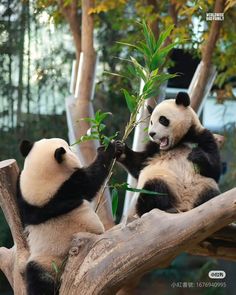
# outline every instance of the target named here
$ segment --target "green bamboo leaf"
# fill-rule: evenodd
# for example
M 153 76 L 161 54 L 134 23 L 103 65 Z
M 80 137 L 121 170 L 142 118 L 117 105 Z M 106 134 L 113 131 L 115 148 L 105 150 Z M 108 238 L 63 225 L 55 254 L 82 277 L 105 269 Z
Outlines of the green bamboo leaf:
M 102 73 L 108 74 L 114 76 L 121 77 L 126 79 L 130 79 L 130 78 L 124 75 L 119 74 L 106 71 L 105 71 Z
M 131 75 L 136 77 L 136 73 L 135 69 L 133 65 L 128 65 L 127 67 L 128 71 L 132 74 Z
M 115 188 L 113 188 L 112 193 L 112 213 L 114 218 L 116 215 L 117 210 L 118 206 L 118 201 L 119 197 L 118 194 L 118 190 Z
M 140 65 L 136 59 L 131 56 L 130 59 L 131 57 L 131 61 L 132 61 L 136 71 L 137 75 L 146 82 L 147 78 L 146 78 L 144 66 L 143 68 L 142 65 Z
M 122 88 L 126 101 L 126 103 L 130 112 L 132 113 L 135 110 L 136 106 L 136 102 L 135 97 L 130 95 L 127 90 L 123 89 Z
M 140 189 L 128 187 L 126 187 L 126 190 L 130 191 L 135 192 L 143 193 L 153 195 L 167 195 L 167 193 L 162 193 L 148 190 L 144 189 Z
M 146 91 L 148 92 L 144 93 L 144 99 L 153 98 L 159 95 L 160 91 L 160 89 L 158 88 L 154 89 L 150 90 L 152 91 Z
M 128 43 L 120 41 L 117 41 L 116 43 L 127 46 L 132 47 L 137 49 L 137 46 L 133 44 Z
M 157 68 L 163 65 L 166 60 L 166 58 L 170 51 L 175 47 L 177 43 L 172 43 L 174 44 L 169 44 L 169 45 L 161 49 L 157 49 L 152 57 L 150 64 L 150 68 L 152 72 L 153 71 Z
M 146 57 L 151 57 L 152 54 L 150 50 L 146 44 L 144 42 L 140 41 L 138 42 L 139 46 L 139 49 L 140 47 L 142 51 Z
M 152 89 L 154 83 L 153 79 L 151 79 L 147 82 L 146 82 L 143 88 L 143 93 L 147 91 L 151 91 L 149 90 Z
M 155 51 L 159 48 L 160 48 L 163 43 L 171 33 L 174 27 L 174 25 L 170 25 L 165 31 L 161 33 L 156 43 L 155 47 Z
M 51 265 L 54 272 L 57 274 L 59 273 L 59 269 L 56 263 L 54 262 L 56 261 L 52 261 Z
M 156 41 L 153 33 L 150 28 L 149 28 L 145 22 L 144 20 L 142 23 L 144 36 L 148 47 L 152 54 L 155 51 Z

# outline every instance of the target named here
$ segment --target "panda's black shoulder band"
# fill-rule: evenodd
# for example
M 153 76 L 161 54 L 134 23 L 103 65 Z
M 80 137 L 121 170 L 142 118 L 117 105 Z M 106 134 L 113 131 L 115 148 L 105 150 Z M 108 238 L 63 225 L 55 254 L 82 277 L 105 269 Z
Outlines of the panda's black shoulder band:
M 28 155 L 32 148 L 34 144 L 27 140 L 23 140 L 20 144 L 20 151 L 22 156 L 25 157 Z

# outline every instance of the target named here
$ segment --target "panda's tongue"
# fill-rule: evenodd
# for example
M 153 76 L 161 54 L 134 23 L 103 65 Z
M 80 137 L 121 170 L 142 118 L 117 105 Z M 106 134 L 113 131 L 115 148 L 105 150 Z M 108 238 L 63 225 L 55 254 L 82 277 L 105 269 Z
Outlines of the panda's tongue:
M 168 137 L 164 137 L 160 139 L 160 147 L 164 147 L 168 145 Z

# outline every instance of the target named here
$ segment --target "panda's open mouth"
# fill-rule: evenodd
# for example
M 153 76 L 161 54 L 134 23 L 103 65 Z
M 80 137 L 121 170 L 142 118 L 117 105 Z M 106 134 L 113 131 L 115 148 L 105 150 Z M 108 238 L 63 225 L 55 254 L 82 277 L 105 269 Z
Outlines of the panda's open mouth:
M 167 137 L 162 137 L 160 140 L 160 148 L 163 149 L 167 147 L 168 147 L 169 143 L 169 138 Z

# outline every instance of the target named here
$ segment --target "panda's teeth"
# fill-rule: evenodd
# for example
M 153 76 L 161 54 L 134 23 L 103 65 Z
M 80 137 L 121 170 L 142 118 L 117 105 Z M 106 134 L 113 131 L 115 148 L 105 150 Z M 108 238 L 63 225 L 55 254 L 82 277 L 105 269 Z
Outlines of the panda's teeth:
M 168 137 L 164 137 L 160 139 L 160 147 L 164 147 L 168 145 Z

